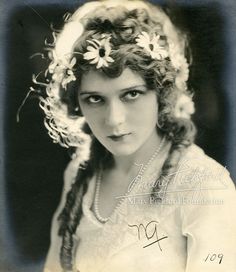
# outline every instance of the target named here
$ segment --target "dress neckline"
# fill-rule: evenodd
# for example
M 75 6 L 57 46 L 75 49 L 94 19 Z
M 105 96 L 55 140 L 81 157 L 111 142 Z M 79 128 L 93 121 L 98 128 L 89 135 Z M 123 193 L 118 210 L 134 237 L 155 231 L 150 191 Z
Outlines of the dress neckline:
M 98 220 L 92 208 L 93 206 L 93 202 L 95 197 L 96 185 L 96 180 L 97 174 L 95 174 L 89 182 L 87 191 L 83 198 L 82 205 L 84 215 L 95 225 L 99 227 L 103 227 L 115 221 L 116 216 L 121 213 L 122 214 L 121 210 L 125 204 L 126 200 L 129 196 L 132 196 L 136 192 L 138 188 L 137 184 L 135 184 L 133 189 L 129 192 L 128 192 L 124 195 L 124 199 L 121 200 L 112 212 L 108 220 L 104 223 Z
M 121 200 L 112 212 L 107 221 L 103 223 L 97 219 L 92 208 L 95 196 L 96 190 L 96 181 L 98 173 L 95 173 L 92 178 L 88 181 L 88 188 L 83 198 L 82 204 L 83 214 L 94 224 L 99 227 L 103 227 L 117 220 L 117 218 L 116 220 L 118 214 L 123 214 L 122 209 L 126 208 L 125 207 L 126 199 L 128 199 L 128 197 L 132 197 L 136 194 L 138 193 L 140 182 L 134 183 L 132 190 L 131 190 L 124 195 L 124 199 Z M 157 162 L 161 161 L 159 156 L 157 156 L 143 174 L 141 182 L 147 183 L 148 182 L 147 177 L 148 177 L 152 176 L 154 172 L 156 177 L 157 179 L 159 175 L 158 166 Z M 168 143 L 164 145 L 161 153 L 166 151 L 169 147 L 169 143 Z M 161 156 L 162 160 L 164 156 Z

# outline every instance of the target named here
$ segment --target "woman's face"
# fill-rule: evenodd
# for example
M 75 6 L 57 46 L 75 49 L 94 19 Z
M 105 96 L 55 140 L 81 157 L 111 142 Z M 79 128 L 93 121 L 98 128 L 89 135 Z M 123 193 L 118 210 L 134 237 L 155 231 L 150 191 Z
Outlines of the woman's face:
M 101 143 L 108 150 L 115 156 L 120 156 L 129 155 L 133 153 L 143 146 L 151 137 L 156 137 L 156 127 L 158 111 L 157 99 L 155 91 L 148 89 L 143 78 L 139 74 L 134 72 L 127 67 L 120 76 L 115 78 L 109 78 L 104 73 L 97 71 L 90 71 L 85 75 L 82 78 L 79 94 L 79 103 L 83 114 L 90 128 L 94 135 Z

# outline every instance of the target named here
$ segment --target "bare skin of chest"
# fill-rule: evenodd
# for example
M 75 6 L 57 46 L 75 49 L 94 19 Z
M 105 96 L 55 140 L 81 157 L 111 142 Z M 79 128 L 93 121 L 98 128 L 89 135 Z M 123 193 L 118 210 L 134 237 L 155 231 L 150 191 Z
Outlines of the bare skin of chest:
M 126 194 L 128 189 L 128 187 L 132 179 L 114 170 L 114 171 L 105 172 L 102 178 L 101 184 L 100 187 L 98 201 L 98 205 L 99 213 L 100 213 L 102 217 L 109 217 L 112 213 L 120 201 L 121 200 L 120 196 L 122 196 Z

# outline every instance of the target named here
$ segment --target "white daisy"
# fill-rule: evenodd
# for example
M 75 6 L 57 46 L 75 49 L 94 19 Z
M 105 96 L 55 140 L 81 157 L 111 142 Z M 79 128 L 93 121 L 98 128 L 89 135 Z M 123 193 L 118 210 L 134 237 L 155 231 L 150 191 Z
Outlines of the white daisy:
M 76 59 L 77 58 L 73 57 L 70 62 L 65 65 L 66 67 L 65 76 L 62 81 L 62 87 L 65 88 L 66 88 L 66 85 L 72 81 L 75 81 L 76 79 L 76 78 L 73 72 L 73 67 L 74 67 L 76 63 Z
M 104 66 L 107 67 L 108 67 L 108 63 L 113 62 L 114 62 L 114 59 L 109 56 L 111 52 L 110 39 L 110 37 L 106 38 L 104 38 L 101 40 L 100 41 L 96 39 L 88 40 L 86 41 L 90 44 L 87 48 L 87 51 L 89 51 L 85 53 L 83 57 L 87 60 L 91 60 L 90 63 L 91 64 L 97 64 L 96 68 L 98 69 Z
M 188 96 L 184 94 L 182 94 L 177 100 L 174 112 L 174 116 L 177 118 L 183 118 L 190 119 L 190 116 L 195 112 L 194 105 L 194 104 L 191 98 Z
M 76 78 L 72 70 L 68 69 L 67 71 L 66 69 L 66 75 L 63 79 L 61 85 L 62 83 L 62 87 L 66 89 L 67 84 L 71 82 L 71 81 L 75 81 L 76 79 Z
M 76 63 L 76 59 L 74 56 L 69 63 L 65 60 L 60 60 L 60 61 L 54 68 L 52 79 L 57 82 L 61 83 L 63 88 L 66 89 L 67 84 L 71 82 L 76 80 L 76 78 L 73 72 L 73 68 Z
M 148 33 L 143 31 L 144 32 L 141 32 L 136 39 L 137 45 L 143 48 L 150 54 L 153 59 L 161 60 L 164 59 L 168 57 L 168 52 L 165 48 L 165 47 L 161 45 L 160 36 L 160 35 L 153 34 L 153 37 L 151 38 Z

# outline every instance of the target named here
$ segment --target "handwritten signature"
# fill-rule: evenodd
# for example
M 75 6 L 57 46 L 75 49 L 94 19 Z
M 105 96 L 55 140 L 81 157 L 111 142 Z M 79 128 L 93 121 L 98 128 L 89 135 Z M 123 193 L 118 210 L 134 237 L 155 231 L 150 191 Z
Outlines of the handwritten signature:
M 145 248 L 154 244 L 157 243 L 161 251 L 162 251 L 162 249 L 160 243 L 161 240 L 168 238 L 168 236 L 164 236 L 160 238 L 159 238 L 157 230 L 157 227 L 159 223 L 158 221 L 153 220 L 151 221 L 145 225 L 143 224 L 142 223 L 137 225 L 135 224 L 132 225 L 128 224 L 129 227 L 138 229 L 137 230 L 138 238 L 140 241 L 143 237 L 150 242 L 142 247 Z
M 185 190 L 190 191 L 198 192 L 202 190 L 215 189 L 227 189 L 227 185 L 224 178 L 227 173 L 226 167 L 223 167 L 216 170 L 205 166 L 201 160 L 197 158 L 195 159 L 189 160 L 184 160 L 180 162 L 177 170 L 171 173 L 166 176 L 161 175 L 159 178 L 156 178 L 156 171 L 148 175 L 148 180 L 145 182 L 143 182 L 143 175 L 139 174 L 143 171 L 143 164 L 134 164 L 139 167 L 138 173 L 131 181 L 128 188 L 128 192 L 131 192 L 133 187 L 137 185 L 139 188 L 145 192 L 145 188 L 149 193 L 149 189 L 154 188 L 158 185 L 158 186 L 164 190 L 166 190 L 170 179 L 174 178 L 173 182 L 181 186 L 182 187 L 178 188 L 184 192 Z M 214 181 L 205 187 L 203 185 L 206 179 Z M 193 164 L 194 160 L 196 161 L 195 165 Z M 190 185 L 185 187 L 186 184 Z M 168 193 L 168 191 L 165 192 Z

